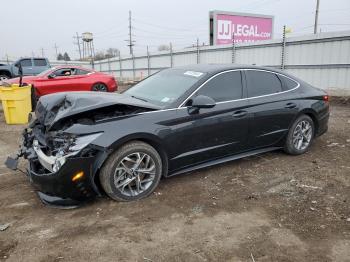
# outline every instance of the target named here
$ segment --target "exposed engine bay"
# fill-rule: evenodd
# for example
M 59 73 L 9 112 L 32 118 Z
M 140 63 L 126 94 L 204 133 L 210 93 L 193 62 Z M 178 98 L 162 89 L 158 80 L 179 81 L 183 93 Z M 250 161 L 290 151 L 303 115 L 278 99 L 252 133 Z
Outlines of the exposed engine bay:
M 32 165 L 39 164 L 32 167 L 35 171 L 42 174 L 57 172 L 65 163 L 68 157 L 88 157 L 96 154 L 97 149 L 90 146 L 90 143 L 104 133 L 102 132 L 94 132 L 90 134 L 75 134 L 67 132 L 67 129 L 77 124 L 88 126 L 115 120 L 144 112 L 155 110 L 155 108 L 148 108 L 130 104 L 116 103 L 115 98 L 122 95 L 104 95 L 95 96 L 87 95 L 83 92 L 78 94 L 73 93 L 67 95 L 61 94 L 49 95 L 42 98 L 39 102 L 36 109 L 35 116 L 30 124 L 23 132 L 23 143 L 19 152 L 15 158 L 8 158 L 7 163 L 12 169 L 16 169 L 19 156 L 29 160 Z

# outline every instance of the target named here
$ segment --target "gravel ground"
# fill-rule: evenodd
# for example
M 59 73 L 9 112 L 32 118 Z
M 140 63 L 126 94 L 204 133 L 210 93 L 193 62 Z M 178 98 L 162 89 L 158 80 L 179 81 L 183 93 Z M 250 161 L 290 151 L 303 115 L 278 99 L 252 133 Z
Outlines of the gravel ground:
M 1 112 L 0 119 L 0 225 L 9 224 L 7 229 L 0 231 L 0 261 L 171 261 L 350 261 L 350 106 L 332 105 L 329 132 L 315 141 L 310 151 L 302 156 L 290 156 L 280 152 L 273 152 L 236 161 L 184 175 L 162 180 L 156 192 L 147 199 L 130 203 L 118 203 L 104 197 L 75 210 L 59 210 L 46 207 L 40 202 L 27 179 L 22 173 L 9 171 L 2 163 L 7 155 L 17 149 L 22 126 L 6 126 Z

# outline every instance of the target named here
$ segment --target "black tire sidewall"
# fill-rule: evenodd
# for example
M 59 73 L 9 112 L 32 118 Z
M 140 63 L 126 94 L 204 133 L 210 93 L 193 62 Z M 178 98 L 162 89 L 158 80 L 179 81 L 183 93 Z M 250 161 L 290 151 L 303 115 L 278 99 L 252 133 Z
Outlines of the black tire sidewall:
M 2 77 L 6 79 L 7 80 L 11 78 L 6 75 L 0 75 L 0 78 Z M 2 80 L 0 80 L 0 81 L 1 81 Z
M 309 116 L 305 115 L 301 115 L 295 120 L 290 129 L 288 133 L 287 140 L 286 138 L 285 148 L 284 148 L 287 153 L 294 155 L 299 155 L 305 153 L 310 147 L 313 141 L 315 133 L 315 126 L 313 121 Z M 293 134 L 296 127 L 301 121 L 307 121 L 311 124 L 312 128 L 312 136 L 309 144 L 305 149 L 301 150 L 296 149 L 293 143 Z
M 103 176 L 106 184 L 107 180 L 109 184 L 108 189 L 104 188 L 107 194 L 112 198 L 116 200 L 123 201 L 131 201 L 141 199 L 148 196 L 152 193 L 159 183 L 160 179 L 162 175 L 162 163 L 161 159 L 159 155 L 155 149 L 149 145 L 145 143 L 139 143 L 131 143 L 134 145 L 127 147 L 123 147 L 115 152 L 115 154 L 111 155 L 111 158 L 109 159 L 110 163 L 106 165 Z M 136 196 L 128 196 L 124 195 L 115 187 L 114 180 L 114 173 L 120 161 L 125 157 L 135 152 L 139 152 L 144 153 L 150 155 L 155 163 L 156 167 L 156 171 L 155 178 L 151 186 L 147 190 Z

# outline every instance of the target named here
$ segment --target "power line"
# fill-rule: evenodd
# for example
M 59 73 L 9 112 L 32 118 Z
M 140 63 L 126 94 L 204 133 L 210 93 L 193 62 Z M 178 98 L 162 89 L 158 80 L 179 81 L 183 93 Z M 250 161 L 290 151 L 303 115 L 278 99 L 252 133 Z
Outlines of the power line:
M 105 30 L 95 33 L 94 32 L 94 37 L 96 36 L 100 37 L 101 35 L 110 34 L 111 31 L 117 31 L 121 29 L 126 25 L 125 21 L 120 21 L 119 20 L 117 28 L 116 26 L 114 26 L 109 28 Z
M 118 37 L 128 37 L 129 35 L 125 33 L 120 33 L 122 34 L 113 34 L 102 36 L 95 37 L 94 35 L 94 38 L 101 39 L 105 38 Z
M 182 37 L 192 36 L 196 34 L 193 32 L 189 32 L 188 31 L 186 35 L 185 33 L 187 32 L 179 33 L 179 32 L 174 33 L 170 32 L 166 32 L 152 31 L 147 30 L 138 28 L 139 27 L 133 27 L 134 30 L 140 32 L 149 34 L 159 36 L 170 38 L 175 37 L 173 36 L 184 38 Z M 201 34 L 206 33 L 204 32 L 198 32 Z
M 145 25 L 151 26 L 157 28 L 169 30 L 173 31 L 188 32 L 197 32 L 199 30 L 207 30 L 205 29 L 196 29 L 180 28 L 176 28 L 172 27 L 162 26 L 147 22 L 142 20 L 143 21 L 136 19 L 132 19 L 134 22 L 139 23 Z
M 76 44 L 78 47 L 80 61 L 82 58 L 81 49 L 80 42 L 81 36 L 79 36 L 78 32 L 76 32 L 76 36 L 73 36 L 74 39 L 76 39 L 76 42 L 73 43 Z

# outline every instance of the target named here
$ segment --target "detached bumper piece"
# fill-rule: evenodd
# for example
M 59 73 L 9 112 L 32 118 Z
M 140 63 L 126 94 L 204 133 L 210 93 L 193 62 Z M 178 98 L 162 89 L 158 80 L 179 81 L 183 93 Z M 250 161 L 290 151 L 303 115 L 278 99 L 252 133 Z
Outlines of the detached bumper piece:
M 41 201 L 46 205 L 53 208 L 64 209 L 73 209 L 78 207 L 81 206 L 82 202 L 66 198 L 62 198 L 45 194 L 39 191 L 38 190 L 38 195 Z
M 30 167 L 28 170 L 28 175 L 33 185 L 38 191 L 39 196 L 43 203 L 53 207 L 68 208 L 73 208 L 78 206 L 87 201 L 94 199 L 97 194 L 94 187 L 94 183 L 92 180 L 92 166 L 95 160 L 95 157 L 76 157 L 72 158 L 68 158 L 65 164 L 56 172 L 51 173 L 43 167 L 37 158 L 30 161 Z

